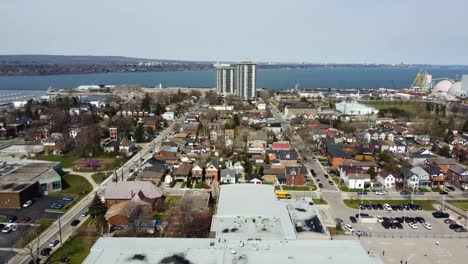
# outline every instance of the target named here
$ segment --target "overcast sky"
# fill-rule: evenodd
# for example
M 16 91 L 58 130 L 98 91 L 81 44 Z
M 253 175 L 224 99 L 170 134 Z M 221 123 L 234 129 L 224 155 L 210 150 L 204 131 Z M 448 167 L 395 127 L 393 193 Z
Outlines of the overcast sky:
M 466 16 L 468 0 L 230 0 L 76 0 L 0 0 L 0 54 L 111 55 L 166 59 L 227 61 L 236 61 L 248 58 L 258 61 L 339 63 L 397 63 L 468 64 L 468 20 Z

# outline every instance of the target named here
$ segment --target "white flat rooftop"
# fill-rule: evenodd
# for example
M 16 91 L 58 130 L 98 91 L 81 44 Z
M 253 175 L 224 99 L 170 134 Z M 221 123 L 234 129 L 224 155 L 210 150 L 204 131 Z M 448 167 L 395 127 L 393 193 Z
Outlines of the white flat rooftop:
M 230 185 L 221 185 L 218 199 L 217 210 L 212 220 L 211 231 L 216 233 L 216 237 L 246 239 L 250 238 L 254 239 L 258 238 L 269 239 L 297 239 L 296 233 L 288 212 L 286 204 L 278 200 L 276 196 L 274 187 L 270 185 L 254 184 L 234 184 Z
M 358 241 L 346 240 L 295 240 L 291 241 L 285 240 L 250 240 L 200 239 L 156 238 L 99 238 L 83 263 L 90 264 L 173 263 L 209 264 L 214 263 L 236 263 L 240 264 L 257 263 L 279 264 L 300 263 L 324 263 L 333 264 L 337 263 L 350 264 L 375 264 L 384 262 L 377 256 L 368 254 Z

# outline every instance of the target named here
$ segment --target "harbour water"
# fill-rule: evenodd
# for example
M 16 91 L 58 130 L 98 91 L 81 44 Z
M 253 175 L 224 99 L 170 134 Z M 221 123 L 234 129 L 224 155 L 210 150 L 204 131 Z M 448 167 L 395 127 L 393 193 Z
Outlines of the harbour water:
M 283 90 L 293 88 L 297 85 L 301 88 L 394 88 L 399 89 L 409 87 L 419 69 L 414 67 L 410 68 L 399 68 L 379 67 L 373 68 L 356 67 L 352 68 L 322 68 L 300 69 L 283 69 L 257 70 L 257 87 Z M 44 91 L 51 87 L 52 89 L 73 88 L 85 84 L 140 85 L 154 87 L 161 83 L 163 87 L 191 87 L 210 88 L 215 86 L 215 70 L 206 71 L 151 72 L 113 73 L 89 74 L 48 75 L 42 76 L 10 76 L 0 77 L 0 90 L 40 90 Z M 468 74 L 468 67 L 463 68 L 436 68 L 427 70 L 435 78 L 460 78 L 462 74 Z

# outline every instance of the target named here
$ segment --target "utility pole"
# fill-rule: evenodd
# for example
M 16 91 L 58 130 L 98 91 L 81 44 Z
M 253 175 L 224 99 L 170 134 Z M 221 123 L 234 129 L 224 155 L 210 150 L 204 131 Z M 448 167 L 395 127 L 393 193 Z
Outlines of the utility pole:
M 61 247 L 63 246 L 62 235 L 61 221 L 61 217 L 58 218 L 59 222 L 58 220 L 59 226 L 59 231 L 60 239 L 60 243 Z

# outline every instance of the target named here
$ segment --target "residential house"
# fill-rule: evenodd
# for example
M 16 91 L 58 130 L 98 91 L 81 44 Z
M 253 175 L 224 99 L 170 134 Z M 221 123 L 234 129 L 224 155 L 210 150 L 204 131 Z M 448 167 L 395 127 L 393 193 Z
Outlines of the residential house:
M 265 149 L 267 145 L 267 141 L 268 137 L 266 133 L 266 132 L 261 131 L 257 131 L 257 132 L 247 136 L 247 153 L 254 154 L 254 153 L 261 154 L 265 152 Z
M 266 183 L 281 184 L 286 184 L 285 166 L 274 167 L 272 166 L 264 169 L 263 181 L 268 182 Z
M 352 156 L 348 153 L 343 151 L 342 144 L 327 144 L 325 148 L 326 148 L 327 158 L 332 167 L 338 167 L 343 163 L 352 160 Z
M 415 153 L 410 155 L 409 161 L 412 166 L 416 166 L 425 165 L 427 159 L 433 158 L 435 155 L 428 150 L 424 148 L 421 149 Z
M 109 137 L 112 139 L 117 140 L 118 138 L 118 128 L 114 127 L 109 127 Z
M 149 181 L 153 183 L 154 184 L 158 184 L 163 181 L 166 174 L 168 173 L 169 169 L 167 165 L 164 161 L 158 160 L 154 159 L 156 158 L 151 158 L 145 163 L 142 171 L 137 175 L 136 180 L 141 181 Z
M 114 153 L 119 151 L 119 142 L 115 140 L 111 140 L 110 138 L 106 140 L 105 140 L 102 145 L 104 152 L 109 153 Z
M 380 170 L 378 173 L 377 181 L 386 189 L 391 189 L 395 187 L 395 183 L 396 179 L 394 175 L 391 173 L 384 170 Z
M 239 180 L 241 176 L 236 170 L 230 169 L 221 169 L 220 176 L 220 182 L 224 184 L 237 183 Z
M 286 184 L 288 185 L 301 186 L 306 184 L 306 180 L 307 170 L 304 166 L 298 167 L 294 167 L 286 166 L 285 170 L 285 174 Z
M 273 142 L 272 145 L 271 149 L 273 150 L 280 151 L 289 151 L 290 149 L 290 145 L 288 141 L 282 141 L 278 142 Z
M 44 152 L 47 153 L 56 155 L 60 155 L 68 151 L 70 147 L 70 144 L 64 139 L 59 139 L 49 138 L 51 139 L 46 139 L 42 141 L 42 145 L 44 146 Z
M 192 167 L 191 174 L 191 178 L 197 180 L 202 180 L 203 174 L 203 169 L 197 164 L 196 164 Z
M 406 183 L 407 187 L 412 188 L 418 188 L 420 187 L 425 188 L 429 188 L 431 184 L 431 181 L 429 173 L 423 168 L 419 166 L 418 166 L 411 168 L 409 178 L 407 178 Z
M 188 163 L 181 163 L 178 168 L 174 171 L 173 175 L 175 180 L 180 181 L 188 181 L 186 180 L 190 179 L 192 170 L 192 164 Z
M 176 153 L 162 150 L 158 152 L 153 154 L 153 156 L 154 158 L 165 162 L 166 164 L 171 165 L 177 164 L 179 161 L 179 159 Z
M 267 129 L 273 133 L 273 134 L 278 135 L 279 135 L 283 132 L 281 123 L 277 122 L 273 122 L 271 123 L 267 121 Z
M 463 191 L 468 191 L 468 170 L 464 167 L 459 166 L 461 165 L 457 165 L 457 166 L 449 168 L 449 169 L 446 175 L 446 182 L 456 187 L 461 189 Z
M 430 143 L 430 137 L 427 135 L 417 135 L 415 138 L 415 142 L 422 145 L 429 145 Z
M 277 155 L 276 157 L 279 161 L 279 163 L 285 166 L 294 166 L 299 164 L 298 159 L 299 161 L 299 156 L 297 152 L 293 150 L 289 150 L 291 151 L 277 151 Z
M 257 174 L 250 174 L 248 178 L 248 182 L 254 184 L 261 184 L 263 183 L 262 180 L 261 176 Z
M 104 197 L 106 207 L 109 208 L 113 205 L 127 201 L 132 200 L 133 197 L 141 191 L 144 195 L 144 196 L 150 199 L 158 199 L 163 195 L 163 191 L 158 187 L 152 183 L 147 181 L 119 181 L 117 182 L 109 182 L 106 187 L 103 197 Z
M 205 169 L 205 180 L 208 181 L 218 181 L 219 179 L 217 162 L 213 161 L 211 161 L 207 163 Z
M 173 112 L 166 112 L 162 114 L 162 118 L 167 121 L 174 121 L 175 119 L 175 113 Z
M 426 160 L 426 165 L 432 164 L 438 167 L 441 171 L 445 173 L 451 168 L 456 166 L 457 164 L 457 162 L 452 158 L 435 157 Z
M 347 179 L 345 181 L 346 184 L 349 189 L 360 189 L 369 188 L 371 184 L 371 182 L 370 175 L 366 173 L 350 173 L 347 175 Z
M 119 151 L 127 156 L 129 156 L 133 155 L 135 148 L 135 144 L 126 138 L 125 138 L 121 140 L 119 146 Z
M 431 188 L 443 186 L 445 185 L 445 176 L 444 172 L 437 166 L 431 164 L 426 167 L 427 172 L 429 173 L 431 182 Z
M 69 131 L 69 137 L 73 139 L 75 139 L 77 136 L 81 131 L 81 129 L 79 128 L 71 128 Z

